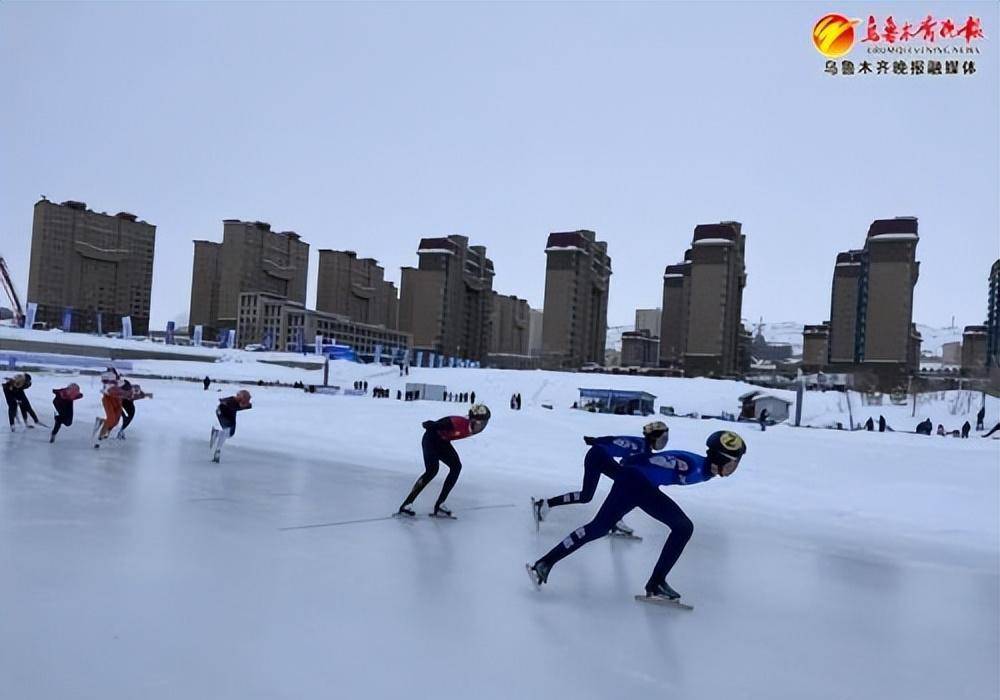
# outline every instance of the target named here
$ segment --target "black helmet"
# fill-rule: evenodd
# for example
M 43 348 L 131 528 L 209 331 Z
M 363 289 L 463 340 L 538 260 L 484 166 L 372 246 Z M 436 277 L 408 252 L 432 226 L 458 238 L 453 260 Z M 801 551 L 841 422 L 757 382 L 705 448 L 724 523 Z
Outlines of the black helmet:
M 717 475 L 728 476 L 734 472 L 747 449 L 743 438 L 734 432 L 725 430 L 712 433 L 706 440 L 708 461 L 717 468 Z

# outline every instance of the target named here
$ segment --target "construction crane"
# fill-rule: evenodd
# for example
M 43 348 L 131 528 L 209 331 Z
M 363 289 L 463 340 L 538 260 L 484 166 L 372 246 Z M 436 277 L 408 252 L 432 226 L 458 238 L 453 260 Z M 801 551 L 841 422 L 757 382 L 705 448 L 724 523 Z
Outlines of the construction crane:
M 3 257 L 0 257 L 0 281 L 7 296 L 10 301 L 14 317 L 15 324 L 19 327 L 23 326 L 25 319 L 24 311 L 10 275 L 7 265 Z

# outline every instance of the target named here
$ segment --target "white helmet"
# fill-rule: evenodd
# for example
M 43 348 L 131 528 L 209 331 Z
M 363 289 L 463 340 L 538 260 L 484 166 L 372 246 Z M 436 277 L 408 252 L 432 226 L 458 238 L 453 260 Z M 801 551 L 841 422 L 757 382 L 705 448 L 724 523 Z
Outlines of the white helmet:
M 490 410 L 485 404 L 477 403 L 470 407 L 468 415 L 469 419 L 485 422 L 489 421 L 491 414 Z

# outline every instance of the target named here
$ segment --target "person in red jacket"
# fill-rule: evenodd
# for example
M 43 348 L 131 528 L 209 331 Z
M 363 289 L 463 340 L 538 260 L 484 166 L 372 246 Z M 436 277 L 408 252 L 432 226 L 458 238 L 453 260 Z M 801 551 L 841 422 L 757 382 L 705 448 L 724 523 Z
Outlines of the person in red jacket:
M 53 443 L 56 435 L 62 426 L 71 426 L 73 421 L 73 402 L 83 397 L 79 387 L 76 383 L 72 383 L 61 389 L 53 389 L 54 398 L 53 402 L 56 412 L 53 429 L 52 429 L 49 442 Z
M 440 461 L 444 463 L 450 470 L 431 514 L 436 517 L 454 517 L 449 509 L 443 505 L 455 484 L 461 472 L 461 463 L 457 453 L 451 443 L 455 440 L 463 439 L 482 432 L 488 423 L 491 415 L 488 407 L 482 404 L 475 404 L 470 409 L 467 417 L 451 416 L 434 421 L 426 421 L 422 424 L 425 430 L 422 442 L 425 471 L 416 481 L 411 491 L 397 511 L 397 515 L 415 516 L 415 512 L 410 506 L 421 492 L 438 474 Z

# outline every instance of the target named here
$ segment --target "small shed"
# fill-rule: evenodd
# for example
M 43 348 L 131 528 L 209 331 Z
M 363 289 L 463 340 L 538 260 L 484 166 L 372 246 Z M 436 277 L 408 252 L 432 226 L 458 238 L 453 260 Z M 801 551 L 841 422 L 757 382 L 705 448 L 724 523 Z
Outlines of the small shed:
M 652 415 L 654 411 L 654 401 L 657 396 L 641 391 L 628 391 L 608 389 L 579 388 L 579 406 L 587 410 L 594 410 L 601 413 L 608 413 L 624 415 Z
M 446 385 L 440 385 L 420 383 L 406 383 L 406 388 L 405 390 L 408 394 L 414 392 L 415 400 L 445 401 Z
M 744 394 L 739 397 L 741 405 L 740 420 L 757 420 L 763 410 L 767 410 L 769 420 L 776 422 L 787 420 L 789 413 L 789 408 L 793 402 L 766 392 L 756 390 Z

